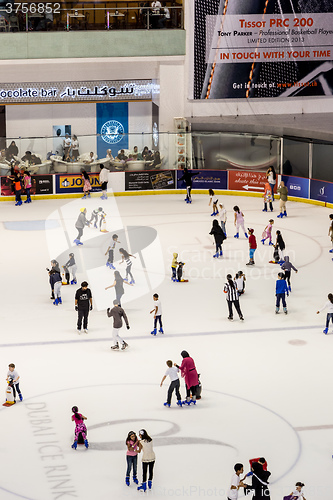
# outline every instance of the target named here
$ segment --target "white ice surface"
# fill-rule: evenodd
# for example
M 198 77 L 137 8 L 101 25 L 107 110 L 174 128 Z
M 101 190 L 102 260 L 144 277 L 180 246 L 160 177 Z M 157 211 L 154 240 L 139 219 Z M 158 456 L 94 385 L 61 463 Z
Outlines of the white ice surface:
M 207 196 L 194 195 L 192 205 L 185 205 L 181 195 L 118 197 L 102 202 L 98 197 L 91 200 L 46 200 L 16 207 L 11 203 L 0 203 L 0 284 L 0 364 L 3 376 L 3 401 L 5 397 L 7 365 L 14 362 L 20 375 L 24 401 L 9 408 L 0 406 L 1 437 L 0 442 L 0 500 L 20 498 L 43 500 L 77 498 L 81 500 L 137 497 L 135 486 L 125 487 L 125 439 L 129 430 L 147 429 L 154 439 L 156 456 L 153 490 L 149 498 L 225 498 L 235 462 L 242 462 L 247 472 L 249 458 L 265 456 L 271 472 L 271 500 L 278 500 L 290 493 L 296 481 L 304 481 L 307 500 L 331 499 L 333 425 L 332 421 L 333 335 L 323 335 L 325 312 L 315 315 L 332 291 L 332 265 L 328 232 L 330 209 L 299 203 L 288 202 L 288 218 L 276 219 L 278 202 L 275 202 L 274 228 L 282 231 L 291 260 L 300 271 L 292 276 L 292 293 L 288 300 L 288 315 L 275 315 L 274 294 L 278 266 L 268 263 L 272 256 L 272 248 L 260 243 L 261 233 L 271 214 L 262 213 L 262 199 L 220 195 L 228 211 L 227 238 L 223 246 L 224 259 L 213 259 L 214 245 L 209 233 L 212 221 Z M 67 256 L 75 234 L 74 225 L 80 208 L 86 204 L 88 211 L 102 204 L 107 214 L 108 234 L 86 227 L 82 240 L 84 245 L 73 250 L 79 262 L 78 281 L 88 279 L 95 300 L 94 309 L 89 315 L 89 335 L 77 335 L 73 286 L 62 286 L 63 306 L 52 306 L 46 268 L 62 251 Z M 104 312 L 115 296 L 113 288 L 105 292 L 104 288 L 113 282 L 113 273 L 104 266 L 106 250 L 114 231 L 122 232 L 122 245 L 136 255 L 133 265 L 135 287 L 126 286 L 123 303 L 132 328 L 121 332 L 131 347 L 125 352 L 111 352 L 111 321 Z M 163 407 L 169 381 L 159 388 L 168 358 L 180 364 L 182 349 L 188 350 L 201 374 L 202 398 L 194 408 Z M 222 292 L 226 273 L 246 272 L 246 293 L 240 299 L 245 321 L 227 321 L 227 303 Z M 254 268 L 247 267 L 248 243 L 244 236 L 234 239 L 232 206 L 239 205 L 245 214 L 246 227 L 254 227 L 258 243 Z M 86 417 L 90 449 L 71 450 L 74 428 L 71 420 L 71 408 L 75 404 Z M 165 335 L 152 336 L 152 292 L 159 292 L 162 303 Z M 186 283 L 171 283 L 170 266 L 174 251 L 185 264 Z M 46 230 L 22 230 L 37 221 L 49 221 Z M 125 266 L 116 265 L 123 275 Z M 185 396 L 183 381 L 180 392 Z

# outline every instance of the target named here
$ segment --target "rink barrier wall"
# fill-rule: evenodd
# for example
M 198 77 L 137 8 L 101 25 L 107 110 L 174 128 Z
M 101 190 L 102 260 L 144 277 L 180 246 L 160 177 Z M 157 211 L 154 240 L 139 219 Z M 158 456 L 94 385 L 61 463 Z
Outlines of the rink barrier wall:
M 154 195 L 177 194 L 184 196 L 186 192 L 185 188 L 180 188 L 152 189 L 126 190 L 125 179 L 125 172 L 109 172 L 110 185 L 115 189 L 111 196 L 141 196 Z M 214 187 L 214 183 L 210 182 L 216 177 L 219 184 L 221 181 L 220 175 L 215 175 L 212 170 L 210 176 L 208 171 L 198 180 L 200 184 L 205 183 L 207 178 L 207 188 L 192 189 L 192 194 L 203 194 L 207 195 L 209 188 L 213 188 L 215 193 L 222 196 L 238 196 L 263 198 L 263 192 L 250 191 L 230 189 L 219 189 Z M 288 201 L 301 202 L 331 208 L 333 208 L 333 202 L 328 202 L 321 200 L 310 198 L 312 184 L 315 185 L 320 184 L 323 191 L 327 188 L 331 199 L 331 194 L 333 190 L 333 183 L 315 180 L 311 183 L 311 179 L 299 178 L 300 184 L 308 183 L 308 196 L 297 197 L 288 195 Z M 83 193 L 74 192 L 59 193 L 56 188 L 60 177 L 65 174 L 52 174 L 53 185 L 52 190 L 52 194 L 37 194 L 31 195 L 32 201 L 52 199 L 61 199 L 82 198 Z M 258 174 L 254 180 L 257 185 L 259 181 L 263 182 L 263 172 L 252 172 L 224 171 L 226 175 L 224 176 L 228 187 L 230 178 L 234 179 L 232 183 L 234 186 L 235 175 L 239 179 L 247 184 L 251 184 L 250 179 L 253 180 L 254 174 Z M 0 201 L 15 201 L 15 196 L 1 195 Z M 279 184 L 281 177 L 288 180 L 288 176 L 277 176 L 277 184 Z M 94 190 L 91 197 L 99 196 L 100 192 Z M 175 186 L 178 183 L 179 171 L 175 177 Z M 293 183 L 297 178 L 290 176 L 290 179 Z M 279 195 L 277 193 L 274 198 L 279 199 Z M 162 173 L 160 171 L 154 173 Z M 25 196 L 23 193 L 23 201 Z M 196 183 L 194 177 L 194 184 Z

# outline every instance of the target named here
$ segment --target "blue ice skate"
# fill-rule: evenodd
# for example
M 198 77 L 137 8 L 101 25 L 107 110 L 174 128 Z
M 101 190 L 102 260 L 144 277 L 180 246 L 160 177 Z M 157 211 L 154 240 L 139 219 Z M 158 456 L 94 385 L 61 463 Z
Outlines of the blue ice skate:
M 73 280 L 71 280 L 70 284 L 72 285 L 77 284 L 77 281 L 75 277 Z
M 148 488 L 151 489 L 152 487 L 152 480 L 148 480 Z
M 139 482 L 136 476 L 133 476 L 133 482 L 136 484 L 140 483 Z
M 21 393 L 20 392 L 19 397 L 20 401 L 24 400 L 23 399 L 23 397 Z
M 130 486 L 130 477 L 128 476 L 126 476 L 125 481 L 126 485 L 129 486 Z
M 286 217 L 287 217 L 287 215 L 286 211 L 284 211 L 283 216 Z
M 219 254 L 218 251 L 217 253 L 213 255 L 213 258 L 218 258 Z
M 269 246 L 273 246 L 273 244 L 270 240 L 269 245 Z
M 177 401 L 177 406 L 182 407 L 183 404 L 181 400 Z
M 110 262 L 109 267 L 110 269 L 115 270 L 116 269 L 115 266 L 111 263 Z
M 219 254 L 219 256 L 223 256 L 223 254 L 222 249 Z
M 77 448 L 77 441 L 75 440 L 72 446 L 72 448 L 76 450 Z
M 234 238 L 239 238 L 239 233 L 237 232 L 234 236 Z
M 167 402 L 165 402 L 164 405 L 165 407 L 169 407 L 169 409 L 171 405 Z
M 85 447 L 88 448 L 89 446 L 88 440 L 86 439 L 85 438 L 84 443 Z
M 248 240 L 248 235 L 249 234 L 245 233 L 245 236 Z
M 58 306 L 59 301 L 58 298 L 56 298 L 53 303 L 53 305 L 54 305 Z
M 133 279 L 132 279 L 129 284 L 132 285 L 134 285 L 135 284 L 135 280 Z
M 159 329 L 159 333 L 164 334 L 164 331 L 162 327 Z
M 329 253 L 333 253 L 333 247 L 330 251 L 329 249 Z
M 152 332 L 151 330 L 151 334 L 153 335 L 156 335 L 157 331 L 157 330 L 155 327 Z
M 263 212 L 267 212 L 267 208 L 262 210 Z
M 261 241 L 264 246 L 265 240 L 266 239 L 262 239 Z
M 141 491 L 146 492 L 147 486 L 146 482 L 144 482 L 141 484 L 142 485 L 138 487 L 137 490 L 143 490 Z
M 278 216 L 277 214 L 277 218 L 283 218 L 283 213 L 281 212 Z
M 60 297 L 58 297 L 58 304 L 62 304 L 62 298 Z
M 327 334 L 328 332 L 328 328 L 325 328 L 323 331 L 324 334 Z

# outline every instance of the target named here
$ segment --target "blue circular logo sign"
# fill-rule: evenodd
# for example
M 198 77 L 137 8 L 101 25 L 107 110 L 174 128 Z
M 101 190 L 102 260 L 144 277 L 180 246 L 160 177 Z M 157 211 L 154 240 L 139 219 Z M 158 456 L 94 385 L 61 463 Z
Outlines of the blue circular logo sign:
M 115 120 L 110 120 L 103 124 L 101 128 L 101 136 L 102 138 L 106 143 L 113 144 L 119 143 L 122 139 L 125 132 L 123 125 L 119 122 Z

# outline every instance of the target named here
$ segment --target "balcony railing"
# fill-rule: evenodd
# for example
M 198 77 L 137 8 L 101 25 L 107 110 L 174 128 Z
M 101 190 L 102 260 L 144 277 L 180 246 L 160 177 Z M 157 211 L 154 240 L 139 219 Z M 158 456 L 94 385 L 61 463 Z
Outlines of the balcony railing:
M 166 5 L 160 8 L 152 8 L 149 2 L 136 2 L 128 0 L 120 2 L 106 2 L 92 7 L 90 3 L 79 2 L 71 3 L 50 3 L 34 2 L 19 3 L 9 2 L 4 5 L 0 6 L 0 32 L 60 31 L 89 30 L 140 29 L 146 30 L 157 29 L 183 29 L 184 23 L 183 6 L 174 2 L 172 6 L 165 2 Z

